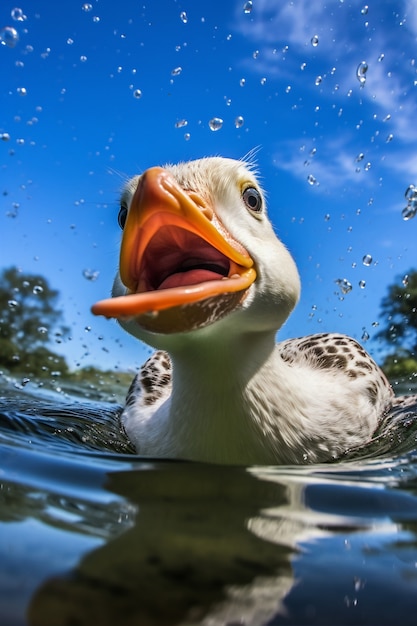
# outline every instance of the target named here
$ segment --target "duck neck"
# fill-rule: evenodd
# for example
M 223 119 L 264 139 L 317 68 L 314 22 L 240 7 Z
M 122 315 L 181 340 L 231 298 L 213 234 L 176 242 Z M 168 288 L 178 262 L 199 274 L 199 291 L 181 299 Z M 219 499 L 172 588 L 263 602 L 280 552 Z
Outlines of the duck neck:
M 199 407 L 204 405 L 214 413 L 221 415 L 233 408 L 231 404 L 239 404 L 234 409 L 239 409 L 244 400 L 243 392 L 249 382 L 261 370 L 271 357 L 275 346 L 275 331 L 241 334 L 234 337 L 232 333 L 226 337 L 207 337 L 204 341 L 196 341 L 184 342 L 177 350 L 170 352 L 173 364 L 173 388 L 171 402 L 172 410 L 184 415 L 184 405 L 196 399 Z

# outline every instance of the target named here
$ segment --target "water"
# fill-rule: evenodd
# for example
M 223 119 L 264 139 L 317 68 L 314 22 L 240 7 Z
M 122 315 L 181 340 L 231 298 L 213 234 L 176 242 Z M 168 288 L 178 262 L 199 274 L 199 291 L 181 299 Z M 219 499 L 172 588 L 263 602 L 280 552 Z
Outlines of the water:
M 37 389 L 31 381 L 22 390 L 14 381 L 3 377 L 0 388 L 0 624 L 40 626 L 89 625 L 110 626 L 196 624 L 207 626 L 318 624 L 414 625 L 417 600 L 417 404 L 392 414 L 371 444 L 334 464 L 299 467 L 224 467 L 193 463 L 155 460 L 137 457 L 118 425 L 120 406 L 114 401 L 113 390 L 99 392 L 89 388 L 68 388 L 64 394 Z

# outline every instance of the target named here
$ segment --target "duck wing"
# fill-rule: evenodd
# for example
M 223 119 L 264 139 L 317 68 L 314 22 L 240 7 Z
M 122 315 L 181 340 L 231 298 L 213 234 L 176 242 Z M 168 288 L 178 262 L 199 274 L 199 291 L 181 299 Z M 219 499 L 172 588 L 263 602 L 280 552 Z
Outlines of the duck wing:
M 145 415 L 155 411 L 171 394 L 172 382 L 172 367 L 169 355 L 163 351 L 156 351 L 141 367 L 137 375 L 133 380 L 127 393 L 124 414 L 134 407 L 134 410 Z

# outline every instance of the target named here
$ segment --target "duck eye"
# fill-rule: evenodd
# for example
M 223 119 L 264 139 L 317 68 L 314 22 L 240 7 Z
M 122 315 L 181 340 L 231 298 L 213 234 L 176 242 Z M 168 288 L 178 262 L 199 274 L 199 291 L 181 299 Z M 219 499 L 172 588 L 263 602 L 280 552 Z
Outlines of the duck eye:
M 262 199 L 261 195 L 257 189 L 252 187 L 248 187 L 243 191 L 242 197 L 247 207 L 252 211 L 259 214 L 262 210 Z
M 122 205 L 120 208 L 118 216 L 118 223 L 121 229 L 123 230 L 126 222 L 128 210 L 127 207 Z

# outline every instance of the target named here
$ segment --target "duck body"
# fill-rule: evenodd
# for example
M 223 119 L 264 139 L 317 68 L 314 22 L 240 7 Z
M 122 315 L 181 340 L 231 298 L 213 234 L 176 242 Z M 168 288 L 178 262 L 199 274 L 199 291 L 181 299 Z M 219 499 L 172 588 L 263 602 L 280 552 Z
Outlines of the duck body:
M 264 196 L 252 168 L 243 162 L 217 157 L 153 169 L 129 181 L 122 195 L 121 210 L 123 233 L 119 271 L 114 281 L 112 298 L 95 304 L 93 312 L 117 319 L 128 332 L 157 349 L 143 366 L 132 383 L 121 418 L 124 428 L 140 454 L 160 458 L 172 458 L 227 464 L 295 464 L 333 460 L 368 441 L 393 403 L 393 392 L 381 369 L 355 340 L 340 334 L 320 334 L 276 343 L 276 334 L 298 301 L 300 286 L 298 271 L 290 254 L 275 234 L 266 214 Z
M 381 418 L 390 407 L 393 393 L 383 373 L 354 340 L 339 334 L 309 336 L 274 344 L 274 337 L 265 337 L 261 348 L 259 336 L 234 347 L 228 342 L 221 345 L 211 344 L 212 353 L 209 358 L 206 349 L 202 360 L 200 348 L 170 358 L 166 352 L 158 351 L 146 362 L 132 383 L 122 415 L 122 423 L 139 454 L 168 458 L 176 458 L 228 464 L 301 464 L 334 460 L 370 440 Z M 239 363 L 239 377 L 230 377 L 230 371 Z M 334 364 L 338 358 L 341 362 L 337 368 Z M 176 376 L 181 382 L 176 385 Z

